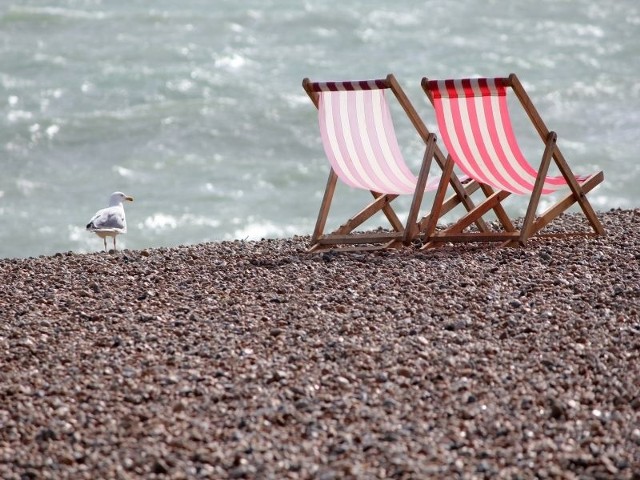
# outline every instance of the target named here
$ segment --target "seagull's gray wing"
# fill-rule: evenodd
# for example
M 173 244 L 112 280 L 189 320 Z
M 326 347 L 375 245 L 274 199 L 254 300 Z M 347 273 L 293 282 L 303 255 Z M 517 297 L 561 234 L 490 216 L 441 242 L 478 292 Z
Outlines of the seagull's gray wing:
M 121 206 L 111 207 L 99 210 L 89 222 L 86 229 L 93 230 L 114 230 L 124 232 L 126 231 L 126 221 L 124 213 L 124 209 Z

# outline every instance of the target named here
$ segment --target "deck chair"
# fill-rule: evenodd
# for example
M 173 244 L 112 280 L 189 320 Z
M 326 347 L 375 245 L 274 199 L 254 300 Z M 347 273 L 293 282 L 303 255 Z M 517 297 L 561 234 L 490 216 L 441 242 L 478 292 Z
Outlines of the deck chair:
M 558 146 L 556 133 L 548 130 L 516 75 L 512 74 L 507 78 L 484 78 L 453 80 L 434 80 L 422 79 L 422 87 L 435 109 L 438 127 L 449 155 L 438 191 L 435 196 L 431 220 L 423 233 L 428 239 L 423 248 L 433 247 L 442 242 L 475 242 L 479 241 L 502 242 L 503 246 L 523 245 L 533 236 L 546 236 L 563 237 L 571 235 L 601 235 L 605 231 L 585 195 L 604 180 L 603 171 L 584 176 L 574 175 Z M 467 175 L 479 182 L 487 198 L 464 216 L 444 230 L 436 232 L 436 223 L 441 202 L 447 187 L 447 177 L 454 163 Z M 513 90 L 545 145 L 539 168 L 534 168 L 523 155 L 516 141 L 507 107 L 507 88 Z M 575 203 L 579 205 L 589 224 L 587 231 L 546 234 L 540 231 Z M 503 201 L 512 194 L 530 195 L 529 203 L 520 228 L 516 228 L 504 210 Z M 494 213 L 502 227 L 500 231 L 483 232 L 465 231 L 467 227 L 490 211 Z M 540 196 L 554 192 L 568 186 L 569 193 L 536 217 Z M 548 170 L 552 161 L 556 164 L 561 175 L 548 177 Z
M 418 223 L 417 219 L 425 190 L 436 190 L 439 184 L 438 179 L 427 181 L 433 157 L 442 169 L 447 161 L 436 143 L 436 136 L 428 131 L 394 76 L 390 74 L 386 78 L 366 81 L 324 82 L 311 82 L 307 77 L 303 81 L 303 87 L 317 108 L 323 146 L 331 168 L 309 248 L 310 252 L 331 249 L 354 250 L 370 250 L 399 247 L 410 243 L 428 222 L 430 215 L 425 215 Z M 414 176 L 404 161 L 396 137 L 389 107 L 385 95 L 386 90 L 392 91 L 425 143 L 423 161 L 418 177 Z M 371 202 L 332 233 L 325 234 L 324 230 L 338 179 L 351 187 L 370 191 L 373 196 Z M 441 204 L 441 216 L 462 203 L 468 211 L 475 207 L 469 195 L 479 187 L 475 182 L 464 185 L 454 173 L 447 178 L 455 193 Z M 354 230 L 379 212 L 383 213 L 391 227 L 381 231 L 355 233 Z M 406 223 L 402 222 L 390 203 L 401 194 L 414 195 Z M 487 229 L 481 219 L 478 228 Z

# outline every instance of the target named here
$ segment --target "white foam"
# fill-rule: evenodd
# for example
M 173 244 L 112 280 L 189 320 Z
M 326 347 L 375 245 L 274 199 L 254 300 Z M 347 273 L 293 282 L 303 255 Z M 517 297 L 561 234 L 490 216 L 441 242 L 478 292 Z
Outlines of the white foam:
M 259 220 L 252 217 L 250 217 L 244 221 L 236 218 L 234 223 L 239 223 L 244 226 L 235 230 L 232 235 L 226 234 L 225 239 L 229 240 L 233 239 L 254 240 L 259 240 L 265 238 L 279 238 L 288 237 L 299 233 L 303 230 L 293 225 L 278 225 L 271 221 L 267 220 Z

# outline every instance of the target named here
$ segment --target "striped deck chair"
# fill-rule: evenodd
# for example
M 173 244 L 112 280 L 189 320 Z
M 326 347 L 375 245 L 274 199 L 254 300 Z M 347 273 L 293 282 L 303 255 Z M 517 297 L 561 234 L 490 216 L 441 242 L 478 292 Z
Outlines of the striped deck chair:
M 317 108 L 322 142 L 331 168 L 309 250 L 316 251 L 328 249 L 357 250 L 369 250 L 398 247 L 409 244 L 427 224 L 430 216 L 426 214 L 418 223 L 417 219 L 425 191 L 438 188 L 438 178 L 427 182 L 432 158 L 443 168 L 446 159 L 436 144 L 436 136 L 428 131 L 394 76 L 390 74 L 384 79 L 363 81 L 327 82 L 311 82 L 307 77 L 303 81 L 303 87 Z M 385 90 L 391 90 L 426 144 L 420 173 L 417 178 L 406 165 L 397 141 L 390 111 L 385 95 Z M 338 179 L 351 187 L 370 191 L 374 197 L 369 204 L 333 232 L 325 235 L 324 230 Z M 479 187 L 475 182 L 463 185 L 457 175 L 453 174 L 448 179 L 455 193 L 442 204 L 441 216 L 461 203 L 470 211 L 474 205 L 469 195 Z M 354 230 L 379 212 L 385 214 L 391 228 L 384 231 L 354 233 Z M 390 203 L 401 194 L 414 195 L 406 223 L 402 223 Z M 487 228 L 481 220 L 478 226 L 483 229 Z
M 524 245 L 531 236 L 601 235 L 605 231 L 585 195 L 604 179 L 602 171 L 585 176 L 574 175 L 556 143 L 557 134 L 547 128 L 515 74 L 511 74 L 508 78 L 484 78 L 453 80 L 434 80 L 422 79 L 422 87 L 435 109 L 438 127 L 450 156 L 444 171 L 440 188 L 436 195 L 432 212 L 432 219 L 424 233 L 429 239 L 424 248 L 432 247 L 441 242 L 492 241 L 503 242 L 504 246 Z M 479 182 L 487 198 L 474 209 L 443 231 L 435 232 L 439 205 L 446 189 L 446 178 L 454 163 L 467 175 Z M 534 168 L 523 155 L 516 141 L 507 107 L 507 89 L 512 88 L 545 145 L 539 169 Z M 592 228 L 585 232 L 575 232 L 543 235 L 540 231 L 577 201 Z M 517 230 L 505 212 L 502 203 L 510 194 L 529 195 L 530 199 L 521 227 Z M 502 226 L 502 231 L 480 232 L 465 232 L 466 227 L 492 210 Z M 569 193 L 536 217 L 541 195 L 554 192 L 568 186 Z M 562 175 L 548 177 L 548 170 L 553 159 Z

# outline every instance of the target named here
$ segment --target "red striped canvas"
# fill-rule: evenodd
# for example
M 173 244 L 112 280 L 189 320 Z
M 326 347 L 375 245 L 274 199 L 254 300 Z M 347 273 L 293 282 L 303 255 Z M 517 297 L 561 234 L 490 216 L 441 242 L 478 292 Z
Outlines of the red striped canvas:
M 437 121 L 443 142 L 454 161 L 463 172 L 472 178 L 498 189 L 508 191 L 515 194 L 529 194 L 533 189 L 537 173 L 521 152 L 514 134 L 507 106 L 506 88 L 501 78 L 478 78 L 476 79 L 446 80 L 429 81 L 427 87 L 433 97 Z M 542 193 L 550 193 L 567 185 L 563 176 L 548 176 L 545 180 Z M 587 177 L 576 177 L 579 182 Z

